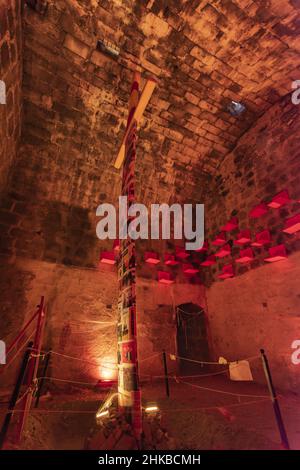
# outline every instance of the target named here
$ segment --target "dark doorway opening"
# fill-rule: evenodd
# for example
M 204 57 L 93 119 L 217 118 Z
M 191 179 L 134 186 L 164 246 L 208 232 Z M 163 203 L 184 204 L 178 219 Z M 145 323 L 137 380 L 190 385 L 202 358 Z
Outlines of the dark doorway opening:
M 190 303 L 186 303 L 176 306 L 177 332 L 177 353 L 179 357 L 187 359 L 188 360 L 179 359 L 179 371 L 180 375 L 188 375 L 201 374 L 207 372 L 209 366 L 196 361 L 209 361 L 209 350 L 206 319 L 205 313 L 202 307 L 196 304 Z

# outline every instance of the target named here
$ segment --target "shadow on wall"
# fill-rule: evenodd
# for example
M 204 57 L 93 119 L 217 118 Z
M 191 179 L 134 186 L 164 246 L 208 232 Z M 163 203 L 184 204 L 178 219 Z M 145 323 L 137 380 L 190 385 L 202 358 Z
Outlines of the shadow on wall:
M 93 267 L 97 259 L 98 241 L 96 237 L 95 228 L 91 220 L 91 212 L 87 209 L 55 201 L 37 200 L 36 197 L 26 197 L 25 202 L 23 196 L 15 192 L 9 192 L 5 198 L 0 215 L 1 236 L 0 243 L 0 255 L 3 262 L 12 263 L 16 257 L 23 257 L 70 265 Z
M 71 206 L 58 202 L 51 201 L 48 205 L 47 210 L 42 221 L 42 235 L 44 235 L 45 245 L 44 260 L 55 262 L 58 261 L 65 265 L 90 266 L 94 266 L 96 257 L 94 257 L 97 240 L 94 228 L 92 226 L 89 217 L 89 210 L 81 207 Z

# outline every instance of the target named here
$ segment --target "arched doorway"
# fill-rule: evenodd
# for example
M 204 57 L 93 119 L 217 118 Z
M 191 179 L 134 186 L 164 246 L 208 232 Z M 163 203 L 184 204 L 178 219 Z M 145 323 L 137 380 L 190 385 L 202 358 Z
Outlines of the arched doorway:
M 179 357 L 191 359 L 191 361 L 180 359 L 179 360 L 179 371 L 180 375 L 188 375 L 199 374 L 207 372 L 207 366 L 192 361 L 209 361 L 209 350 L 206 319 L 204 311 L 202 307 L 196 304 L 190 303 L 186 303 L 177 306 L 176 309 L 177 331 L 177 353 Z

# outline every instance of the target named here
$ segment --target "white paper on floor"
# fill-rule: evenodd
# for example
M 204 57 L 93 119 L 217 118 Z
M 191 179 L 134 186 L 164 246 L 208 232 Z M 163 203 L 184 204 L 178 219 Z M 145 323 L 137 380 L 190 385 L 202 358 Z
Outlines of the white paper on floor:
M 245 360 L 241 360 L 243 361 L 231 362 L 229 365 L 230 378 L 231 380 L 242 381 L 253 381 L 253 378 L 250 367 L 249 362 Z

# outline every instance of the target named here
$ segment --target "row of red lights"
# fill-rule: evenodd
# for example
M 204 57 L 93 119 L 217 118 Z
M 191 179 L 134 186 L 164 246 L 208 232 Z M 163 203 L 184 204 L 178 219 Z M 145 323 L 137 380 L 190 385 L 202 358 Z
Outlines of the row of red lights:
M 221 228 L 221 231 L 212 242 L 212 245 L 223 247 L 217 252 L 207 256 L 206 260 L 199 264 L 202 266 L 210 266 L 216 263 L 216 258 L 228 257 L 231 253 L 231 247 L 226 241 L 226 232 L 234 230 L 238 228 L 238 217 L 234 217 Z M 277 209 L 288 203 L 293 202 L 290 198 L 287 190 L 284 190 L 274 196 L 272 200 L 267 204 L 263 202 L 253 207 L 249 213 L 249 218 L 258 218 L 267 213 L 268 208 L 272 208 Z M 271 242 L 271 238 L 269 230 L 264 230 L 255 234 L 255 241 L 251 242 L 251 232 L 248 228 L 239 232 L 234 242 L 235 245 L 242 246 L 249 243 L 254 247 L 261 247 Z M 181 247 L 175 247 L 175 254 L 166 253 L 164 256 L 164 264 L 170 266 L 174 266 L 179 264 L 178 258 L 182 261 L 190 255 Z M 269 248 L 269 257 L 264 259 L 267 262 L 273 262 L 282 260 L 287 258 L 285 246 L 282 244 Z M 283 232 L 291 234 L 298 232 L 300 229 L 300 213 L 286 219 Z M 116 261 L 115 252 L 119 250 L 119 239 L 114 242 L 114 251 L 103 251 L 100 256 L 100 263 L 115 264 Z M 240 257 L 235 261 L 242 264 L 251 262 L 254 258 L 254 254 L 252 248 L 240 249 Z M 145 254 L 145 261 L 149 264 L 155 265 L 160 263 L 160 259 L 157 253 L 148 251 Z M 163 271 L 158 271 L 158 281 L 164 283 L 170 283 L 174 282 L 173 274 Z M 224 279 L 234 276 L 233 271 L 233 265 L 231 264 L 223 267 L 222 273 L 219 278 Z M 194 274 L 199 271 L 191 264 L 183 263 L 183 272 L 187 274 Z M 208 251 L 208 241 L 205 241 L 203 247 L 195 251 L 202 252 Z
M 258 218 L 266 214 L 270 208 L 277 209 L 291 202 L 300 202 L 300 200 L 294 201 L 291 199 L 287 190 L 283 190 L 274 196 L 269 203 L 262 202 L 252 208 L 248 216 L 253 219 Z M 252 247 L 260 247 L 271 242 L 271 238 L 269 230 L 265 230 L 256 234 L 255 241 L 251 243 L 251 233 L 248 229 L 240 232 L 234 242 L 235 245 L 244 245 L 250 242 Z M 280 244 L 269 248 L 269 256 L 263 260 L 266 262 L 277 262 L 287 258 L 286 248 L 284 244 Z M 294 234 L 300 230 L 300 213 L 286 219 L 284 227 L 282 231 L 289 234 Z M 212 244 L 216 245 L 225 243 L 226 241 L 224 232 L 233 230 L 239 227 L 237 218 L 233 218 L 221 229 L 222 233 L 218 235 Z M 214 255 L 208 256 L 206 265 L 211 265 L 216 262 L 215 258 L 225 256 L 232 253 L 229 244 L 223 246 L 221 250 Z M 254 258 L 254 254 L 252 248 L 247 248 L 240 251 L 240 257 L 235 261 L 242 264 L 251 262 Z M 232 263 L 222 267 L 222 272 L 219 276 L 220 280 L 234 277 L 234 271 Z

